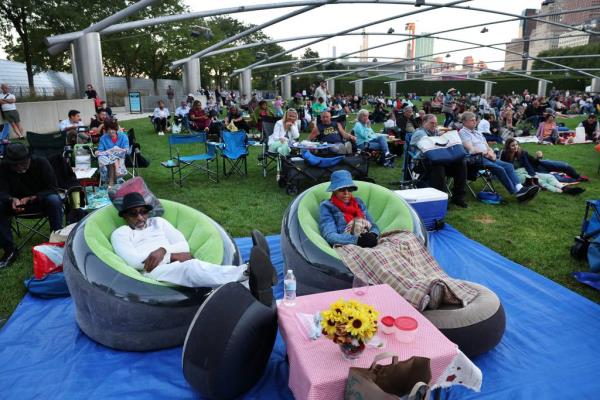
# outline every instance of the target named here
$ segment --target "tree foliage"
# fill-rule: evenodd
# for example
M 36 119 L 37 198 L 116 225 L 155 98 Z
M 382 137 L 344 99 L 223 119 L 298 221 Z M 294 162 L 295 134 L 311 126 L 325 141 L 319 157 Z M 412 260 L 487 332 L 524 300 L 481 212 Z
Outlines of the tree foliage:
M 567 48 L 561 48 L 544 51 L 538 54 L 537 57 L 562 56 L 575 55 L 600 54 L 600 42 L 594 42 L 586 45 Z M 575 58 L 553 59 L 552 61 L 574 68 L 600 68 L 600 58 L 580 57 L 573 57 Z M 535 60 L 532 69 L 553 69 L 558 68 L 557 66 L 541 61 Z

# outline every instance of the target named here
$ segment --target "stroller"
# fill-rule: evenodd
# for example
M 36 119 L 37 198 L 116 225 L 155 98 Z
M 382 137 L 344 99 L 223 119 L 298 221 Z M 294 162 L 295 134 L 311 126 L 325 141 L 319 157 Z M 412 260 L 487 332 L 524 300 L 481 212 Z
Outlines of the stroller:
M 299 192 L 301 185 L 306 184 L 310 185 L 328 181 L 332 173 L 338 170 L 348 170 L 356 180 L 369 181 L 368 174 L 368 170 L 369 162 L 368 157 L 364 154 L 329 157 L 319 157 L 314 155 L 307 150 L 303 150 L 302 157 L 286 157 L 280 156 L 281 166 L 281 171 L 278 182 L 279 186 L 286 189 L 287 195 L 295 195 Z

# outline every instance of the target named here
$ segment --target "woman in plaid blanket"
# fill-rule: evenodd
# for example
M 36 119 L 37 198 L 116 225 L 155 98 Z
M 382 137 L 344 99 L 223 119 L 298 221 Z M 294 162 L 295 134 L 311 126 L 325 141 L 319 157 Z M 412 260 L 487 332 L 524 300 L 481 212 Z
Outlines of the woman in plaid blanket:
M 343 261 L 353 274 L 362 274 L 368 276 L 370 281 L 379 284 L 386 283 L 393 288 L 418 310 L 435 309 L 442 304 L 461 304 L 465 306 L 477 296 L 478 292 L 461 281 L 452 279 L 445 273 L 416 236 L 410 231 L 394 231 L 381 234 L 373 219 L 362 200 L 351 195 L 357 188 L 349 171 L 341 170 L 333 173 L 327 191 L 332 192 L 331 198 L 322 202 L 320 206 L 320 232 L 327 242 L 335 248 Z

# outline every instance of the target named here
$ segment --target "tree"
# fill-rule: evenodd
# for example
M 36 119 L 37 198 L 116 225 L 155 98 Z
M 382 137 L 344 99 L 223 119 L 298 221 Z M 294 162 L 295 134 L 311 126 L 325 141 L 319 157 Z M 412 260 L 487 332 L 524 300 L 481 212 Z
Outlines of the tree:
M 586 45 L 567 48 L 554 49 L 541 52 L 536 57 L 547 57 L 554 56 L 575 55 L 600 54 L 600 42 L 594 42 Z M 573 57 L 575 58 L 552 59 L 552 61 L 574 68 L 600 68 L 600 58 L 580 57 Z M 559 67 L 542 61 L 535 60 L 532 67 L 534 70 L 539 69 L 554 69 Z
M 302 57 L 301 56 L 301 60 L 304 60 L 316 58 L 320 58 L 320 56 L 318 52 L 313 50 L 309 47 L 307 48 L 306 48 Z M 317 62 L 317 61 L 302 61 L 299 63 L 299 67 L 302 68 L 306 67 L 313 64 Z M 324 69 L 322 65 L 316 67 L 320 70 Z

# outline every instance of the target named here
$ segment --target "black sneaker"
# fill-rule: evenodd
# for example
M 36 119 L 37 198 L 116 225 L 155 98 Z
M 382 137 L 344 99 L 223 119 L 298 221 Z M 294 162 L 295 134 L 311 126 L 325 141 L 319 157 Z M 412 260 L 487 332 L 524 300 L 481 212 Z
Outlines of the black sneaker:
M 273 301 L 272 286 L 273 275 L 276 273 L 269 257 L 261 248 L 257 246 L 252 247 L 248 265 L 249 287 L 252 295 L 264 305 L 271 306 Z
M 18 250 L 15 248 L 11 250 L 5 250 L 4 254 L 2 258 L 0 258 L 0 269 L 7 267 L 15 261 L 18 256 Z
M 463 208 L 468 208 L 468 204 L 463 200 L 458 200 L 458 199 L 456 200 L 452 200 L 452 203 L 457 206 Z
M 525 186 L 523 188 L 516 193 L 516 197 L 519 202 L 524 202 L 530 200 L 536 196 L 540 189 L 539 186 L 533 186 L 529 187 Z

